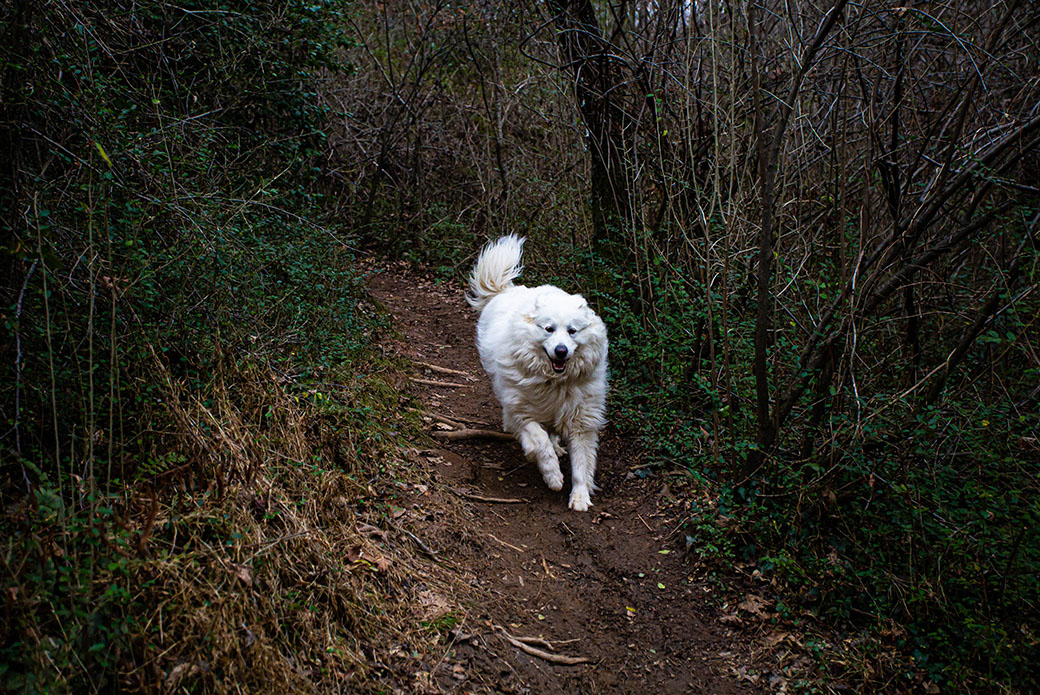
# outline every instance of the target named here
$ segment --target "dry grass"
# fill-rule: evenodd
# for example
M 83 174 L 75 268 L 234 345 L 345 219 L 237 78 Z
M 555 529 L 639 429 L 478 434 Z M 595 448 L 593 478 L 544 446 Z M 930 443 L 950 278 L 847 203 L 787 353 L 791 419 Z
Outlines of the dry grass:
M 391 652 L 429 651 L 418 644 L 431 638 L 419 623 L 431 617 L 420 595 L 452 595 L 447 574 L 439 572 L 401 528 L 408 521 L 400 502 L 424 475 L 399 457 L 396 442 L 375 443 L 370 436 L 387 425 L 377 408 L 392 391 L 362 382 L 341 385 L 353 400 L 372 398 L 373 428 L 364 433 L 337 428 L 312 405 L 301 401 L 276 374 L 235 373 L 234 386 L 223 391 L 216 414 L 197 403 L 184 407 L 178 418 L 183 423 L 209 421 L 208 434 L 186 426 L 182 432 L 198 452 L 224 452 L 223 464 L 207 469 L 215 478 L 185 483 L 160 505 L 147 555 L 136 573 L 140 602 L 149 607 L 146 618 L 148 649 L 123 676 L 141 691 L 197 685 L 210 692 L 299 690 L 377 692 L 384 682 L 410 677 L 391 661 Z M 245 393 L 236 406 L 231 395 L 237 390 Z
M 387 383 L 405 378 L 384 364 L 381 376 L 360 375 L 327 382 L 338 394 L 328 399 L 302 396 L 298 383 L 265 367 L 228 368 L 207 400 L 191 392 L 166 371 L 167 392 L 161 400 L 169 422 L 177 423 L 164 438 L 184 455 L 185 463 L 135 485 L 116 511 L 123 521 L 111 527 L 93 579 L 95 596 L 109 586 L 127 589 L 122 616 L 138 627 L 117 659 L 120 689 L 136 692 L 385 692 L 388 685 L 410 682 L 426 654 L 436 661 L 445 632 L 465 618 L 458 598 L 467 594 L 462 579 L 441 568 L 426 552 L 444 539 L 421 539 L 425 532 L 409 526 L 420 517 L 411 502 L 428 490 L 424 469 L 409 462 L 403 443 L 411 425 L 397 414 L 402 396 Z M 48 627 L 41 620 L 29 636 L 42 669 L 49 659 Z M 454 514 L 450 505 L 436 510 L 424 499 L 421 516 Z M 86 688 L 101 691 L 113 684 L 88 673 Z M 73 666 L 55 685 L 59 690 L 77 682 Z M 350 411 L 366 413 L 364 430 L 350 422 Z

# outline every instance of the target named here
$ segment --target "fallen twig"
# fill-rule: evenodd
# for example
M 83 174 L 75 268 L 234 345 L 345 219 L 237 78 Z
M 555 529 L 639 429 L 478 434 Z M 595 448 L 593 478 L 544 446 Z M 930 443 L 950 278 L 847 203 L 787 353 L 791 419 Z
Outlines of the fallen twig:
M 443 382 L 415 377 L 411 377 L 410 380 L 415 383 L 439 387 L 464 388 L 469 388 L 473 386 L 472 384 L 466 384 L 451 382 Z
M 524 550 L 518 547 L 507 542 L 503 541 L 492 534 L 491 533 L 487 533 L 488 536 L 497 542 L 504 546 L 514 550 L 520 553 L 524 553 Z
M 436 552 L 430 548 L 413 533 L 401 527 L 396 527 L 401 531 L 407 535 L 417 544 L 420 549 L 432 559 L 436 561 L 440 559 L 439 558 Z
M 494 426 L 490 422 L 474 418 L 461 416 L 455 416 L 455 418 L 462 422 L 468 423 L 472 425 L 478 425 L 487 428 Z
M 457 494 L 465 498 L 480 502 L 508 504 L 523 503 L 527 501 L 519 498 L 506 498 L 488 497 L 465 492 L 458 490 L 452 490 Z
M 648 530 L 652 532 L 654 531 L 652 527 L 637 513 L 636 515 L 637 517 Z
M 313 533 L 316 529 L 304 529 L 304 530 L 286 535 L 261 543 L 254 543 L 240 547 L 243 549 L 260 546 L 263 546 L 249 557 L 246 564 L 251 564 L 254 559 L 270 550 L 270 549 L 283 542 Z
M 463 376 L 473 381 L 473 376 L 466 372 L 445 367 L 421 361 L 415 361 L 415 364 L 419 365 L 434 372 L 439 373 Z
M 591 662 L 591 659 L 584 657 L 573 657 L 551 653 L 530 645 L 522 640 L 530 640 L 533 638 L 517 638 L 511 635 L 499 626 L 495 626 L 505 640 L 515 647 L 528 654 L 556 664 L 567 665 L 574 665 Z
M 446 415 L 436 412 L 413 407 L 408 409 L 418 413 L 422 416 L 445 423 L 460 429 L 465 429 L 472 425 L 476 425 L 487 428 L 493 427 L 492 423 L 482 420 L 465 416 Z
M 507 433 L 491 430 L 466 428 L 461 430 L 449 431 L 436 431 L 432 433 L 434 437 L 451 441 L 456 441 L 474 439 L 512 440 L 513 436 Z
M 437 422 L 438 422 L 460 429 L 467 429 L 467 425 L 460 421 L 452 419 L 446 416 L 430 413 L 425 416 Z

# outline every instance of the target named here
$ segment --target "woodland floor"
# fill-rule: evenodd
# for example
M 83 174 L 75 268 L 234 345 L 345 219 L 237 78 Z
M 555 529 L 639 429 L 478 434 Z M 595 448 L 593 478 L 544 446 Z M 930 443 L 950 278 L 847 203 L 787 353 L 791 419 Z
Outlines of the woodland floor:
M 608 425 L 602 436 L 597 481 L 601 487 L 588 514 L 567 510 L 568 488 L 554 493 L 544 485 L 535 466 L 526 462 L 517 442 L 485 439 L 441 442 L 415 452 L 415 463 L 424 466 L 432 484 L 409 500 L 413 509 L 452 506 L 452 514 L 427 514 L 416 535 L 428 538 L 440 561 L 475 590 L 466 601 L 466 618 L 453 633 L 442 657 L 416 678 L 419 691 L 468 693 L 737 693 L 786 692 L 791 663 L 801 672 L 806 658 L 784 648 L 783 639 L 762 620 L 741 619 L 763 615 L 762 604 L 743 600 L 741 612 L 716 598 L 712 584 L 693 576 L 684 556 L 681 509 L 676 510 L 664 475 L 640 476 L 640 447 Z M 471 428 L 500 430 L 500 410 L 479 362 L 475 346 L 476 313 L 464 302 L 460 286 L 435 283 L 432 279 L 398 266 L 374 273 L 369 283 L 373 296 L 393 314 L 396 335 L 383 349 L 414 363 L 416 371 L 409 390 L 430 431 L 453 426 L 437 423 L 440 417 Z M 561 655 L 588 657 L 591 663 L 561 666 L 523 652 L 500 637 L 503 630 L 516 637 L 541 637 Z M 435 527 L 449 519 L 469 526 L 463 531 Z M 466 496 L 519 499 L 519 503 L 490 503 Z

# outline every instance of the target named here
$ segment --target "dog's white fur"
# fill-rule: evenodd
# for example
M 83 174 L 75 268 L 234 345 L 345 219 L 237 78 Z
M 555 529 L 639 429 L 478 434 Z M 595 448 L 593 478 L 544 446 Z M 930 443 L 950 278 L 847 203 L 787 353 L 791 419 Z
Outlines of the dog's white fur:
M 593 489 L 599 432 L 605 424 L 605 400 L 607 388 L 607 334 L 604 324 L 580 295 L 571 295 L 552 285 L 529 288 L 512 283 L 520 274 L 524 239 L 510 234 L 484 246 L 470 277 L 467 301 L 480 312 L 477 333 L 478 351 L 502 408 L 504 429 L 517 437 L 527 457 L 536 462 L 549 489 L 561 490 L 564 480 L 559 467 L 560 436 L 567 442 L 572 470 L 572 488 L 568 506 L 575 511 L 587 511 Z

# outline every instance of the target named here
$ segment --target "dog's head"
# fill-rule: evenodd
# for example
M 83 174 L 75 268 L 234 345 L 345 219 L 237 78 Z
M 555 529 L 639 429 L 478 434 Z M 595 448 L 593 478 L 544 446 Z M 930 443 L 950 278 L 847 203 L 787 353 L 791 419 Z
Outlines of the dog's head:
M 580 295 L 568 294 L 554 287 L 539 288 L 531 310 L 526 316 L 531 345 L 530 360 L 536 372 L 563 378 L 578 377 L 589 374 L 604 359 L 607 341 L 605 326 Z

